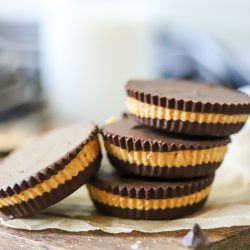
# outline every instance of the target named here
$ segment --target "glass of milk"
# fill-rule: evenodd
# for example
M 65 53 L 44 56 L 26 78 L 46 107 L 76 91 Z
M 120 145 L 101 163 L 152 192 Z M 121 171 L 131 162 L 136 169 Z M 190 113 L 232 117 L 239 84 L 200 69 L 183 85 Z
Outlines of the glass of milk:
M 44 86 L 52 113 L 59 119 L 77 120 L 84 119 L 102 123 L 111 115 L 119 116 L 125 108 L 125 96 L 124 85 L 127 80 L 133 78 L 153 78 L 155 75 L 152 64 L 152 44 L 153 36 L 150 21 L 150 4 L 146 1 L 97 1 L 57 0 L 44 2 L 44 18 L 42 28 L 42 48 L 43 54 L 42 61 Z

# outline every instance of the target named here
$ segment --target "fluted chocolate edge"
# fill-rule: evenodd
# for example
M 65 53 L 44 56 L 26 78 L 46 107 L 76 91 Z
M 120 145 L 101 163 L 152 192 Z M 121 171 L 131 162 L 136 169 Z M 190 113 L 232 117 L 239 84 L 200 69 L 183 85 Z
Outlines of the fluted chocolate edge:
M 141 92 L 135 89 L 133 89 L 126 84 L 125 88 L 128 96 L 137 100 L 141 102 L 166 108 L 190 112 L 208 113 L 223 114 L 233 115 L 242 114 L 250 114 L 250 103 L 238 104 L 224 104 L 205 102 L 201 102 L 186 101 L 182 99 L 178 100 L 174 98 L 161 97 L 157 95 L 152 95 L 148 93 Z M 247 95 L 243 93 L 241 95 Z
M 74 159 L 77 155 L 88 142 L 94 138 L 98 136 L 99 129 L 96 125 L 95 127 L 88 137 L 83 142 L 66 154 L 56 161 L 45 167 L 35 174 L 30 176 L 28 176 L 24 179 L 16 183 L 2 187 L 0 187 L 0 198 L 3 198 L 14 195 L 14 194 L 18 194 L 25 190 L 33 187 L 49 179 L 51 176 L 55 175 Z
M 35 214 L 44 209 L 47 208 L 60 201 L 71 194 L 83 185 L 87 183 L 89 180 L 99 169 L 102 156 L 100 151 L 96 158 L 87 168 L 82 171 L 76 176 L 55 188 L 50 191 L 43 194 L 27 201 L 11 206 L 4 207 L 0 208 L 0 217 L 6 220 L 16 218 L 24 217 L 29 216 Z
M 126 149 L 129 151 L 140 151 L 163 152 L 167 152 L 183 150 L 199 150 L 222 146 L 229 144 L 231 141 L 229 137 L 214 140 L 208 141 L 207 145 L 203 146 L 197 142 L 197 143 L 192 142 L 188 145 L 178 144 L 173 143 L 169 144 L 163 141 L 160 142 L 155 140 L 155 141 L 136 139 L 132 137 L 129 137 L 120 135 L 105 131 L 105 129 L 100 130 L 104 140 L 116 146 L 123 148 L 121 149 Z M 160 127 L 155 126 L 151 124 L 149 120 L 143 119 L 137 119 L 137 117 L 133 116 L 137 120 L 142 123 L 150 126 L 155 127 L 162 129 L 164 129 L 164 126 Z

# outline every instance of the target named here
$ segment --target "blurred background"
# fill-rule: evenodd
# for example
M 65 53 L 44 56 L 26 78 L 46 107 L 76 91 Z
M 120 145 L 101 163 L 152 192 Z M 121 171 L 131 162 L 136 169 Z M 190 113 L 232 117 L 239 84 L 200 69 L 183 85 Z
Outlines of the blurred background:
M 109 116 L 119 116 L 125 109 L 125 99 L 124 84 L 128 79 L 139 78 L 145 79 L 162 78 L 176 78 L 191 79 L 225 85 L 230 87 L 247 89 L 250 82 L 250 0 L 202 0 L 126 0 L 52 0 L 0 0 L 0 151 L 6 154 L 21 143 L 28 135 L 46 130 L 54 126 L 79 120 L 91 120 L 101 125 Z

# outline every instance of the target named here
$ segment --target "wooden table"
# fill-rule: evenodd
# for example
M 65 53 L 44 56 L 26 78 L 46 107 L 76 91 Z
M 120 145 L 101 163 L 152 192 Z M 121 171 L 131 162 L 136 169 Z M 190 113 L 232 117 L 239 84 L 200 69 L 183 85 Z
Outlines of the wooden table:
M 148 250 L 152 249 L 163 250 L 171 249 L 178 250 L 188 249 L 181 245 L 181 239 L 187 232 L 186 230 L 164 233 L 145 234 L 137 232 L 135 232 L 128 234 L 110 234 L 97 231 L 94 232 L 72 233 L 56 230 L 34 231 L 17 230 L 3 227 L 0 227 L 0 250 L 19 250 L 23 249 L 27 250 L 40 249 L 52 250 L 87 249 L 91 250 L 100 249 L 106 249 L 110 250 L 117 249 L 143 249 Z M 250 226 L 241 227 L 223 228 L 208 230 L 204 230 L 209 238 L 212 242 L 210 249 L 217 250 L 250 249 Z

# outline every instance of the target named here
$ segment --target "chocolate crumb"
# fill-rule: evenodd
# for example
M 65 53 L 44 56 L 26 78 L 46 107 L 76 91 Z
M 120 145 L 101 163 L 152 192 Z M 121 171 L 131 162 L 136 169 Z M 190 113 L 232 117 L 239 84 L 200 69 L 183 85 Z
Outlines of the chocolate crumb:
M 195 224 L 191 230 L 186 234 L 182 240 L 182 244 L 186 247 L 196 249 L 208 249 L 208 247 L 211 243 L 211 242 L 206 235 L 204 231 L 200 228 L 199 224 Z

